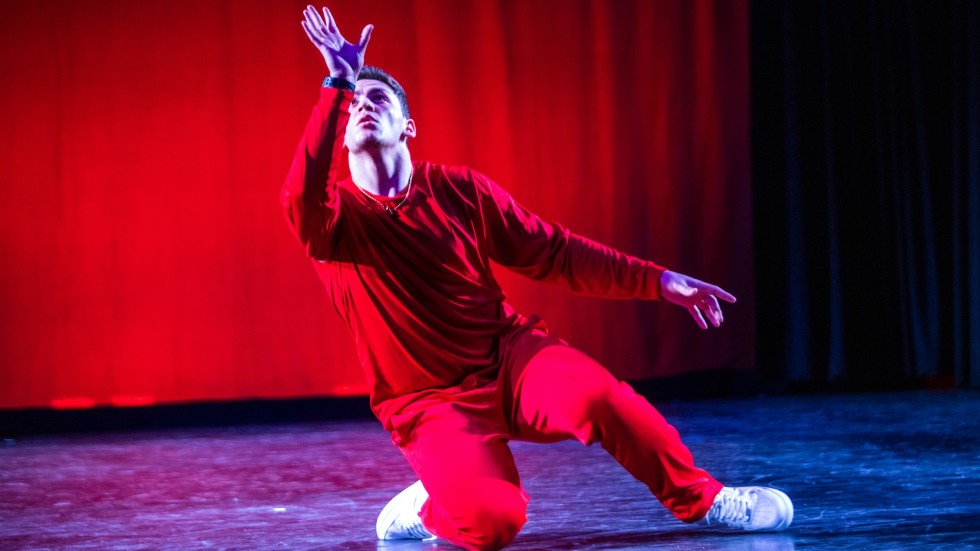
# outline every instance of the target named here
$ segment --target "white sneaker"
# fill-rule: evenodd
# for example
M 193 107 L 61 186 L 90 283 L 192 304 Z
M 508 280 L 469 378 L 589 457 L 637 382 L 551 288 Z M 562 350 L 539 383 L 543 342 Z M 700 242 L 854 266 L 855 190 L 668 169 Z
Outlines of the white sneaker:
M 728 528 L 751 531 L 778 531 L 788 528 L 792 521 L 794 510 L 792 502 L 786 494 L 778 490 L 765 487 L 724 487 L 716 497 L 712 506 L 704 519 L 709 524 L 725 524 Z
M 376 522 L 376 531 L 378 538 L 383 540 L 404 539 L 430 540 L 436 537 L 423 526 L 419 514 L 422 506 L 429 497 L 421 482 L 417 481 L 394 497 L 382 510 Z

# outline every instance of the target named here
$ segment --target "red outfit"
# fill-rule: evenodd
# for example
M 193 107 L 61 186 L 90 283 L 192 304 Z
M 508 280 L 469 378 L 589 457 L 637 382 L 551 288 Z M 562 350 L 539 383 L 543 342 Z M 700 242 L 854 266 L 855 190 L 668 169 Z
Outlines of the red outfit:
M 612 249 L 544 221 L 517 204 L 508 193 L 480 173 L 464 168 L 416 162 L 407 197 L 370 198 L 351 181 L 337 178 L 352 93 L 323 87 L 282 192 L 282 202 L 293 230 L 307 250 L 338 312 L 349 324 L 371 391 L 371 407 L 421 478 L 431 497 L 422 511 L 423 524 L 439 536 L 471 549 L 499 548 L 512 540 L 523 523 L 526 502 L 506 440 L 552 441 L 575 438 L 584 443 L 599 442 L 670 509 L 683 520 L 696 520 L 705 514 L 721 485 L 697 467 L 675 432 L 647 402 L 589 358 L 549 335 L 540 320 L 523 318 L 510 307 L 491 270 L 490 260 L 535 279 L 560 283 L 575 292 L 613 298 L 659 299 L 659 280 L 663 268 Z M 402 202 L 397 214 L 389 215 L 376 201 Z

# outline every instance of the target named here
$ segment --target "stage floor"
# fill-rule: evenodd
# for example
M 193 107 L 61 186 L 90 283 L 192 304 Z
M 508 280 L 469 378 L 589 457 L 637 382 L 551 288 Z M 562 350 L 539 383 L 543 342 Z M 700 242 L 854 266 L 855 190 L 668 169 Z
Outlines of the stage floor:
M 682 435 L 700 465 L 728 485 L 771 485 L 786 491 L 797 505 L 794 525 L 779 534 L 726 534 L 675 520 L 597 445 L 587 448 L 573 442 L 545 445 L 513 443 L 514 453 L 531 499 L 526 527 L 509 550 L 725 549 L 756 550 L 980 549 L 980 393 L 965 391 L 802 396 L 655 404 Z M 447 543 L 377 542 L 374 533 L 375 516 L 391 496 L 415 480 L 411 471 L 376 421 L 359 421 L 19 437 L 0 442 L 0 549 L 75 549 L 108 550 L 165 549 L 289 549 L 410 550 L 455 549 Z

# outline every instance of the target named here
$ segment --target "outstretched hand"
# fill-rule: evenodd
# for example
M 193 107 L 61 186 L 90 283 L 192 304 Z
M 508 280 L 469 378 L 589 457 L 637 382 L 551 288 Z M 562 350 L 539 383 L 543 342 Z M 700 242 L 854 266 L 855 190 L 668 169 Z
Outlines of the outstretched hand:
M 715 327 L 719 327 L 724 320 L 718 299 L 731 303 L 736 303 L 736 297 L 718 287 L 676 272 L 664 271 L 660 278 L 661 295 L 664 300 L 678 305 L 686 309 L 701 329 L 708 329 L 708 324 L 704 317 Z
M 373 29 L 373 25 L 365 26 L 357 44 L 350 43 L 342 36 L 330 11 L 324 6 L 322 18 L 313 6 L 309 5 L 304 11 L 304 21 L 301 23 L 309 38 L 321 53 L 325 60 L 331 76 L 354 82 L 364 62 L 365 51 Z

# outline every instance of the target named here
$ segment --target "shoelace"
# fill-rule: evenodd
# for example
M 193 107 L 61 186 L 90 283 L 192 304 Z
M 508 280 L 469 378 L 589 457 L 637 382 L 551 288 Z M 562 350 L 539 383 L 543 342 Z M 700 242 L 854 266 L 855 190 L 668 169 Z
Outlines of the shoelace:
M 749 521 L 749 509 L 752 504 L 750 502 L 751 498 L 750 494 L 746 494 L 731 492 L 725 492 L 713 505 L 709 516 L 710 520 L 729 524 L 733 523 L 737 523 L 741 524 Z

